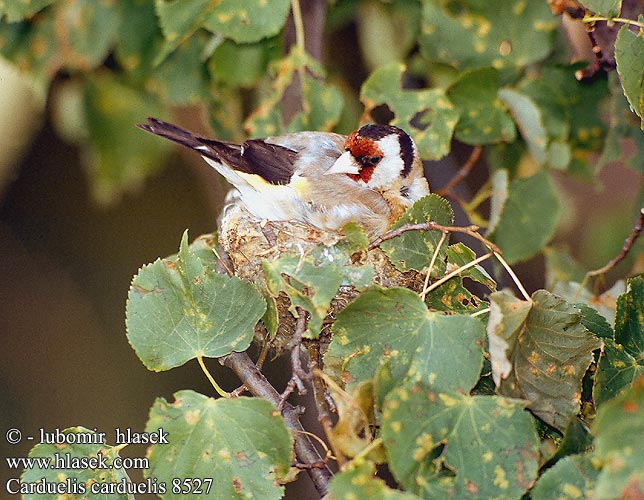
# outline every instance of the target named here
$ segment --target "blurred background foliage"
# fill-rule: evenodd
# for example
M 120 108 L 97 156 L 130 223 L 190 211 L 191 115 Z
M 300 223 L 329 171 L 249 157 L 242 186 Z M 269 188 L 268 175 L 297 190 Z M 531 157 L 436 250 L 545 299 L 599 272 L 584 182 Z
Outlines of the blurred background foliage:
M 3 343 L 1 418 L 6 427 L 98 426 L 101 430 L 127 426 L 141 430 L 153 398 L 187 387 L 208 391 L 196 364 L 161 374 L 150 374 L 137 360 L 124 335 L 124 307 L 129 281 L 140 265 L 174 252 L 185 227 L 193 236 L 212 231 L 227 186 L 193 156 L 176 156 L 171 145 L 133 127 L 150 115 L 231 141 L 305 129 L 351 132 L 362 121 L 390 121 L 410 131 L 421 150 L 432 189 L 448 197 L 459 211 L 459 223 L 472 221 L 483 226 L 516 265 L 529 289 L 544 286 L 545 277 L 576 278 L 574 270 L 598 267 L 617 254 L 643 203 L 644 143 L 641 88 L 644 42 L 637 26 L 599 22 L 590 37 L 586 32 L 583 6 L 597 16 L 639 19 L 641 2 L 505 0 L 219 0 L 0 0 L 0 327 Z M 615 272 L 615 277 L 644 270 L 641 242 Z M 483 154 L 464 181 L 454 188 L 448 183 L 477 151 Z

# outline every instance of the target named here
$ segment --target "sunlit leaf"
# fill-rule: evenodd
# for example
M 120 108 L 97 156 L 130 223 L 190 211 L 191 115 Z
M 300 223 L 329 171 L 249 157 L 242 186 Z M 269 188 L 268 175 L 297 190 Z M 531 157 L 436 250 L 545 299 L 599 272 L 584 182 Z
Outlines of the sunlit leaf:
M 235 351 L 243 351 L 250 345 L 255 325 L 264 313 L 265 302 L 257 290 L 251 284 L 234 277 L 217 274 L 209 261 L 202 261 L 188 246 L 186 233 L 184 233 L 178 255 L 175 260 L 159 259 L 151 264 L 144 266 L 134 278 L 128 296 L 126 319 L 128 340 L 145 366 L 151 370 L 160 371 L 179 366 L 198 356 L 211 357 L 220 357 Z
M 173 479 L 198 478 L 212 478 L 211 486 L 206 493 L 207 483 L 200 481 L 201 494 L 198 498 L 217 500 L 237 498 L 281 499 L 285 488 L 280 483 L 290 468 L 291 460 L 291 437 L 281 416 L 266 399 L 245 397 L 213 399 L 191 391 L 185 390 L 174 394 L 175 400 L 172 404 L 159 397 L 151 409 L 145 432 L 154 432 L 161 429 L 168 434 L 168 444 L 153 444 L 147 452 L 151 468 L 143 470 L 146 477 L 155 477 L 169 485 L 163 499 L 182 499 L 192 495 L 181 494 L 181 488 L 173 490 Z
M 593 358 L 592 351 L 600 347 L 600 341 L 583 326 L 581 312 L 562 299 L 544 290 L 539 290 L 533 294 L 531 302 L 519 300 L 504 292 L 496 292 L 491 295 L 491 308 L 488 330 L 489 347 L 494 380 L 501 395 L 528 400 L 528 408 L 547 423 L 559 429 L 565 428 L 569 418 L 579 412 L 581 393 L 581 381 Z
M 420 90 L 403 90 L 402 85 L 402 78 L 405 68 L 403 64 L 393 63 L 375 70 L 363 84 L 360 97 L 368 113 L 381 104 L 386 104 L 396 116 L 390 123 L 404 129 L 411 134 L 423 158 L 428 159 L 439 159 L 446 155 L 450 150 L 452 135 L 459 117 L 459 112 L 449 100 L 443 90 L 436 88 Z
M 530 416 L 518 402 L 497 396 L 470 396 L 444 393 L 422 383 L 407 384 L 393 390 L 385 399 L 382 422 L 382 437 L 389 460 L 389 467 L 397 481 L 407 490 L 432 499 L 494 498 L 519 499 L 536 478 L 538 462 L 538 439 Z

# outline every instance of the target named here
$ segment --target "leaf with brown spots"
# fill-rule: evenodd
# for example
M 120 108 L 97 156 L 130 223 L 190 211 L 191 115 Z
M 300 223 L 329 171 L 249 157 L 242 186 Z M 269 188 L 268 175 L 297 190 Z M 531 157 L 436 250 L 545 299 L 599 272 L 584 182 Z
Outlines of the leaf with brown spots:
M 407 490 L 432 500 L 476 498 L 488 498 L 519 499 L 535 480 L 538 466 L 538 437 L 531 418 L 520 402 L 497 396 L 466 396 L 440 392 L 425 384 L 408 382 L 390 392 L 383 405 L 382 438 L 389 460 L 389 466 L 396 480 Z
M 491 295 L 491 312 L 487 327 L 493 376 L 499 393 L 505 396 L 528 400 L 529 409 L 547 423 L 561 430 L 565 428 L 569 418 L 579 411 L 581 392 L 581 381 L 593 358 L 592 351 L 599 348 L 602 343 L 583 325 L 581 312 L 564 300 L 544 290 L 539 290 L 533 294 L 531 302 L 519 300 L 505 292 L 497 292 Z
M 174 402 L 170 403 L 163 398 L 158 398 L 152 408 L 146 427 L 146 432 L 154 432 L 161 428 L 168 434 L 168 444 L 157 444 L 150 447 L 147 454 L 150 461 L 150 468 L 144 471 L 145 477 L 154 477 L 168 485 L 169 493 L 173 478 L 213 478 L 212 489 L 199 498 L 211 500 L 226 500 L 234 498 L 249 498 L 277 500 L 283 497 L 284 487 L 280 485 L 289 471 L 292 458 L 291 436 L 282 417 L 276 413 L 271 403 L 264 399 L 243 397 L 231 399 L 222 398 L 216 400 L 189 390 L 176 392 Z M 175 493 L 164 498 L 185 498 Z
M 593 500 L 611 500 L 615 498 L 632 499 L 644 499 L 644 376 L 640 376 L 634 383 L 632 387 L 600 408 L 592 430 L 595 435 L 595 449 L 592 459 L 603 466 L 598 478 Z
M 391 381 L 389 385 L 397 385 L 407 377 L 426 382 L 447 391 L 468 393 L 477 382 L 483 363 L 484 326 L 480 321 L 467 315 L 446 315 L 429 311 L 417 294 L 405 288 L 390 288 L 372 287 L 363 293 L 337 315 L 333 328 L 334 335 L 325 358 L 325 367 L 340 368 L 343 380 L 350 385 L 374 378 L 379 367 L 385 362 L 389 362 Z

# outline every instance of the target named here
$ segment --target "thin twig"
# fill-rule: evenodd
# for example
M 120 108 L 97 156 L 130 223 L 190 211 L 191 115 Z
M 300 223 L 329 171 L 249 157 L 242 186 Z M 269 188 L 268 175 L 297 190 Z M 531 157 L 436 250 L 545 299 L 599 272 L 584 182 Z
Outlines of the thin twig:
M 246 352 L 234 352 L 218 359 L 221 364 L 233 370 L 254 396 L 263 398 L 268 400 L 277 408 L 280 402 L 280 395 L 256 366 Z M 281 412 L 288 427 L 294 431 L 294 443 L 296 455 L 301 462 L 307 464 L 315 464 L 325 461 L 313 444 L 309 436 L 303 433 L 304 429 L 299 420 L 300 413 L 297 408 L 286 402 Z M 317 467 L 306 470 L 320 495 L 326 495 L 328 491 L 328 483 L 333 474 L 328 467 Z
M 369 244 L 368 250 L 371 250 L 379 246 L 385 241 L 395 238 L 408 231 L 429 230 L 435 230 L 445 232 L 457 232 L 467 234 L 482 243 L 495 253 L 500 254 L 501 250 L 493 243 L 478 233 L 479 227 L 475 225 L 465 226 L 446 226 L 438 224 L 432 221 L 428 221 L 423 223 L 411 224 L 406 224 L 390 231 L 380 236 Z
M 581 19 L 585 23 L 593 23 L 599 21 L 610 23 L 619 22 L 617 23 L 625 24 L 638 27 L 644 29 L 644 23 L 630 19 L 615 17 L 610 18 L 601 16 L 588 16 Z
M 641 208 L 639 218 L 630 235 L 625 240 L 619 254 L 604 266 L 598 269 L 590 271 L 586 274 L 591 277 L 592 277 L 606 274 L 625 258 L 640 235 L 644 226 L 644 208 Z
M 424 298 L 428 292 L 425 291 L 428 289 L 431 274 L 440 250 L 449 233 L 443 231 L 441 238 L 438 243 L 431 258 L 427 273 L 426 274 L 422 292 L 419 297 Z
M 495 252 L 489 252 L 469 262 L 445 275 L 440 279 L 435 282 L 430 286 L 421 292 L 420 297 L 424 299 L 427 294 L 441 285 L 452 278 L 458 275 L 464 271 L 495 255 Z
M 509 265 L 501 255 L 495 252 L 495 256 L 499 261 L 505 269 L 512 279 L 519 290 L 527 301 L 532 302 L 532 300 L 530 296 L 520 281 L 517 276 Z
M 478 145 L 473 148 L 467 161 L 459 170 L 450 181 L 448 184 L 440 189 L 437 194 L 445 196 L 451 193 L 452 189 L 466 178 L 478 161 L 483 150 L 482 146 Z

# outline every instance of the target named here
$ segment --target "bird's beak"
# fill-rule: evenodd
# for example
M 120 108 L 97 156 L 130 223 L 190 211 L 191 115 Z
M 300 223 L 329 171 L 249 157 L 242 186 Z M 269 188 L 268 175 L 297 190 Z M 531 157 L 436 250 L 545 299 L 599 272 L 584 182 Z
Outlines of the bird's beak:
M 338 174 L 342 173 L 349 174 L 359 174 L 360 170 L 353 157 L 350 151 L 345 151 L 336 161 L 323 175 L 332 174 Z

